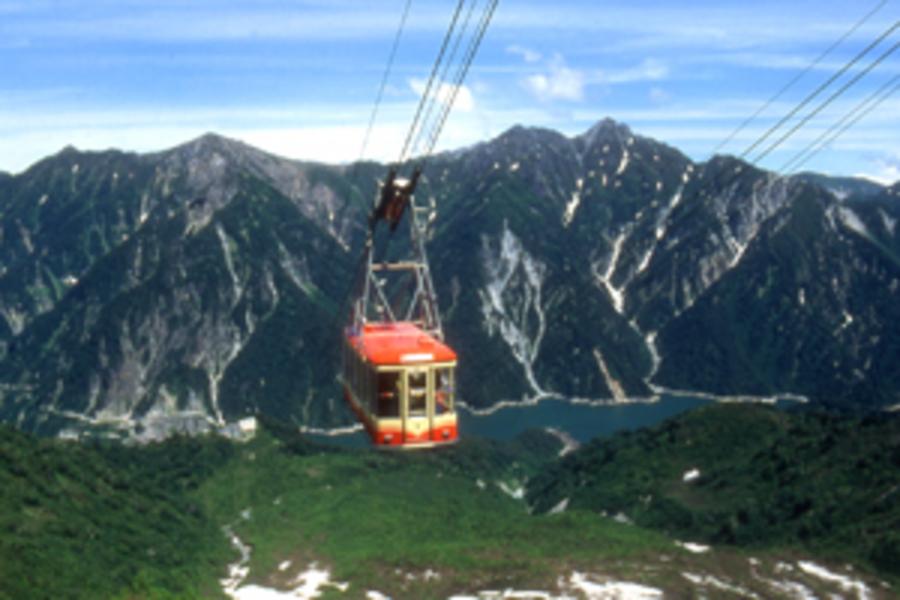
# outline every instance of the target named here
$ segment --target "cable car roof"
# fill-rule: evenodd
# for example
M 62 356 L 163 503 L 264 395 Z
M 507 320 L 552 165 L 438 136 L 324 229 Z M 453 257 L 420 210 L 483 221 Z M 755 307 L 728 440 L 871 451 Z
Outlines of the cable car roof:
M 408 365 L 420 363 L 452 362 L 457 360 L 457 355 L 452 349 L 411 323 L 405 322 L 395 322 L 391 323 L 373 323 L 365 324 L 361 332 L 355 336 L 352 332 L 348 336 L 348 340 L 358 352 L 363 355 L 368 362 L 378 365 Z

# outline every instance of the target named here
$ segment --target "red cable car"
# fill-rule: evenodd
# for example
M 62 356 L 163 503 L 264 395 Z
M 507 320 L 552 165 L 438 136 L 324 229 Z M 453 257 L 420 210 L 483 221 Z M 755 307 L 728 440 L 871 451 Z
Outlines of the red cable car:
M 342 382 L 345 400 L 369 433 L 373 444 L 380 447 L 419 448 L 456 442 L 458 436 L 455 406 L 455 371 L 458 356 L 443 340 L 443 333 L 424 247 L 428 219 L 423 215 L 434 208 L 416 206 L 412 195 L 419 171 L 409 181 L 397 178 L 392 170 L 376 202 L 369 220 L 369 232 L 365 248 L 365 269 L 357 283 L 357 291 L 350 322 L 344 337 Z M 409 204 L 412 208 L 410 214 L 411 240 L 407 255 L 401 259 L 375 260 L 374 240 L 377 223 L 384 219 L 393 233 Z
M 344 360 L 349 369 L 344 386 L 345 399 L 367 430 L 374 444 L 381 446 L 425 447 L 457 440 L 457 417 L 454 407 L 454 374 L 457 356 L 453 350 L 412 323 L 399 323 L 366 324 L 357 334 L 349 333 L 345 339 Z

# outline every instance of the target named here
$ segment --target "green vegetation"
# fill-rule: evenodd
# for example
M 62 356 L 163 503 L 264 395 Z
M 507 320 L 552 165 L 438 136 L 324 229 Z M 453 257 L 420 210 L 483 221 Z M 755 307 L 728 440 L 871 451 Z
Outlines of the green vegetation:
M 557 438 L 537 431 L 508 442 L 467 439 L 452 447 L 412 453 L 344 449 L 311 442 L 287 425 L 265 419 L 257 437 L 243 444 L 214 437 L 178 438 L 137 448 L 109 442 L 78 443 L 37 438 L 3 427 L 0 437 L 0 598 L 223 598 L 220 581 L 239 557 L 225 533 L 234 532 L 251 549 L 246 583 L 286 589 L 314 562 L 330 570 L 332 581 L 351 582 L 346 597 L 359 597 L 363 590 L 376 589 L 395 598 L 436 598 L 488 589 L 559 589 L 559 578 L 575 571 L 646 583 L 680 596 L 697 592 L 681 573 L 705 573 L 773 598 L 765 578 L 780 578 L 777 564 L 814 553 L 897 577 L 900 476 L 900 419 L 861 420 L 789 413 L 751 406 L 714 406 L 669 421 L 656 428 L 597 441 L 559 461 Z M 716 542 L 716 549 L 700 556 L 674 546 L 671 533 L 684 540 Z M 563 513 L 546 514 L 565 497 L 569 505 Z M 700 478 L 685 483 L 683 473 L 697 467 Z M 528 481 L 528 503 L 513 496 Z M 823 582 L 793 574 L 816 591 Z M 619 523 L 625 513 L 636 525 Z M 601 510 L 618 519 L 598 517 Z
M 310 443 L 291 429 L 271 423 L 252 441 L 244 445 L 215 438 L 179 438 L 143 447 L 41 440 L 3 427 L 0 437 L 0 598 L 168 598 L 223 597 L 218 580 L 226 575 L 226 565 L 237 558 L 222 530 L 228 524 L 252 550 L 250 581 L 282 585 L 276 565 L 289 558 L 302 570 L 313 560 L 331 567 L 335 580 L 352 580 L 355 591 L 366 585 L 402 597 L 442 597 L 451 593 L 501 585 L 554 584 L 557 573 L 602 559 L 638 558 L 673 548 L 664 536 L 581 513 L 530 517 L 523 502 L 500 492 L 498 481 L 515 486 L 557 453 L 558 441 L 544 434 L 530 434 L 508 444 L 474 440 L 429 453 L 381 453 L 368 450 L 342 450 Z M 394 573 L 422 573 L 428 568 L 442 573 L 441 581 L 412 583 Z
M 199 482 L 234 455 L 233 445 L 220 439 L 175 439 L 160 445 L 140 449 L 113 445 L 84 446 L 77 443 L 37 439 L 4 427 L 0 434 L 0 598 L 178 598 L 207 597 L 217 593 L 217 575 L 232 553 L 217 524 L 206 515 L 192 495 Z
M 810 413 L 796 413 L 750 405 L 713 405 L 679 416 L 651 429 L 622 433 L 608 439 L 595 441 L 547 469 L 528 483 L 528 499 L 537 511 L 545 511 L 567 497 L 571 508 L 626 515 L 638 525 L 653 528 L 682 538 L 757 549 L 775 546 L 804 548 L 823 556 L 868 565 L 886 576 L 900 576 L 900 418 L 879 416 L 862 419 Z M 685 482 L 684 473 L 697 468 L 700 478 Z
M 250 580 L 267 586 L 283 583 L 276 566 L 288 558 L 298 569 L 315 560 L 330 567 L 335 581 L 352 581 L 355 589 L 377 589 L 394 597 L 441 598 L 460 592 L 501 587 L 553 586 L 559 573 L 604 559 L 617 560 L 653 555 L 672 548 L 671 542 L 660 535 L 580 513 L 530 517 L 524 504 L 499 491 L 498 481 L 514 486 L 559 449 L 557 441 L 541 433 L 506 444 L 474 440 L 428 453 L 405 453 L 322 450 L 288 431 L 265 433 L 239 450 L 241 456 L 204 483 L 199 492 L 210 515 L 224 523 L 243 513 L 248 519 L 238 519 L 233 530 L 253 548 Z M 397 572 L 420 575 L 429 569 L 441 574 L 439 581 L 409 581 Z

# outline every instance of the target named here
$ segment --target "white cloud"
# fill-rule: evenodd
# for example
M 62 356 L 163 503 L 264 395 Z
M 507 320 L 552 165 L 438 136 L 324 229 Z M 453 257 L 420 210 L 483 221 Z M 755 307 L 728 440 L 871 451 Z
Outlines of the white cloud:
M 523 81 L 524 87 L 541 101 L 558 100 L 580 101 L 584 99 L 586 87 L 590 85 L 618 85 L 634 83 L 660 81 L 669 77 L 669 67 L 659 59 L 648 58 L 633 67 L 610 71 L 600 71 L 588 72 L 570 67 L 566 63 L 561 54 L 555 54 L 552 59 L 545 62 L 543 71 L 527 76 Z
M 506 48 L 506 52 L 515 55 L 521 56 L 524 61 L 528 63 L 534 63 L 539 61 L 543 57 L 540 53 L 531 49 L 518 45 L 511 45 Z
M 659 81 L 665 79 L 669 74 L 669 69 L 667 65 L 657 59 L 652 58 L 648 58 L 643 60 L 640 64 L 634 67 L 608 72 L 601 71 L 595 74 L 592 78 L 592 82 L 610 84 L 620 84 L 650 81 Z
M 534 74 L 525 78 L 524 87 L 541 100 L 558 100 L 581 101 L 584 97 L 585 76 L 581 71 L 567 67 L 561 55 L 555 55 L 553 59 L 548 62 L 546 72 Z
M 874 170 L 871 172 L 860 173 L 855 176 L 863 177 L 875 181 L 884 185 L 892 185 L 900 180 L 900 154 L 895 154 L 891 155 L 887 155 L 877 158 L 874 162 Z
M 475 106 L 474 97 L 469 87 L 464 84 L 457 89 L 452 111 L 471 112 Z M 436 97 L 439 102 L 446 103 L 451 97 L 456 89 L 455 85 L 445 82 L 441 82 L 436 89 L 431 92 L 432 97 Z M 409 80 L 410 88 L 421 98 L 426 92 L 427 81 L 423 79 L 418 79 L 414 78 Z

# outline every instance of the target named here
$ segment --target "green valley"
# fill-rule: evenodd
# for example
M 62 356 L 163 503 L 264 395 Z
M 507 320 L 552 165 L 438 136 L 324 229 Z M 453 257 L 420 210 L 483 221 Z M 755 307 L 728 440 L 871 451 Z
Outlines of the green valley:
M 885 585 L 896 584 L 896 530 L 900 476 L 897 418 L 859 419 L 798 414 L 754 406 L 712 406 L 670 420 L 655 428 L 599 439 L 559 459 L 560 440 L 541 431 L 524 434 L 510 443 L 469 438 L 453 447 L 427 452 L 398 453 L 342 448 L 311 442 L 292 427 L 264 418 L 254 439 L 242 442 L 213 437 L 176 438 L 143 446 L 41 439 L 4 428 L 0 434 L 0 598 L 222 598 L 223 582 L 238 564 L 243 570 L 227 589 L 292 589 L 313 566 L 326 572 L 330 582 L 319 587 L 325 597 L 362 597 L 371 590 L 395 598 L 437 598 L 507 589 L 588 596 L 589 586 L 636 585 L 680 598 L 705 590 L 719 597 L 791 597 L 791 584 L 813 592 L 841 591 L 841 585 L 820 575 L 817 565 L 855 565 L 850 577 L 876 597 L 891 597 Z M 698 468 L 697 480 L 684 482 L 684 472 Z M 234 546 L 236 539 L 247 555 L 242 558 Z M 679 541 L 715 543 L 710 548 Z

